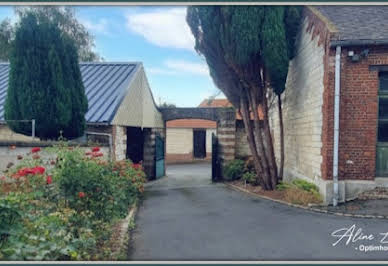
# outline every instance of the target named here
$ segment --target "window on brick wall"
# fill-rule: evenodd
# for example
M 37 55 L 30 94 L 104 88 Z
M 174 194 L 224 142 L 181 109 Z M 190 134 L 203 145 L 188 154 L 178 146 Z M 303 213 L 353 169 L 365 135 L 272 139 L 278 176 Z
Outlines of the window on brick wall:
M 388 177 L 388 72 L 383 71 L 379 73 L 379 84 L 378 103 L 379 101 L 378 110 L 378 132 L 376 152 L 376 176 L 381 177 Z
M 379 75 L 379 110 L 378 115 L 379 113 L 378 128 L 378 142 L 388 142 L 388 72 L 380 72 Z

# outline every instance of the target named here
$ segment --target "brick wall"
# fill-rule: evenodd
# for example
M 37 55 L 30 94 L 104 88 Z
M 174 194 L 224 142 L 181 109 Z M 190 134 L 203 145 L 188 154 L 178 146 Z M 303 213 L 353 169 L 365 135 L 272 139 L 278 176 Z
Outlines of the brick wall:
M 340 106 L 340 125 L 339 148 L 339 179 L 373 180 L 375 176 L 375 165 L 377 130 L 378 108 L 378 71 L 369 69 L 371 65 L 388 65 L 388 48 L 376 47 L 368 47 L 370 52 L 367 58 L 363 58 L 358 62 L 354 62 L 347 56 L 349 49 L 359 54 L 362 49 L 357 48 L 342 49 L 341 62 L 341 83 Z M 323 175 L 324 179 L 332 179 L 332 158 L 333 120 L 334 108 L 333 104 L 334 100 L 334 71 L 335 51 L 331 49 L 328 61 L 329 68 L 328 77 L 329 80 L 326 95 L 327 102 L 325 106 L 327 117 L 324 122 L 327 123 L 324 133 L 328 140 L 325 144 L 326 157 L 322 165 Z
M 297 41 L 297 50 L 295 58 L 290 63 L 286 85 L 286 89 L 282 96 L 285 150 L 285 159 L 284 178 L 287 179 L 296 177 L 305 178 L 312 180 L 321 178 L 321 166 L 322 158 L 321 154 L 322 140 L 321 132 L 322 130 L 322 113 L 324 82 L 324 63 L 325 47 L 321 42 L 320 37 L 314 34 L 316 25 L 311 26 L 311 21 L 308 19 L 304 19 L 303 26 Z M 276 158 L 279 159 L 280 151 L 280 137 L 277 107 L 277 101 L 275 100 L 272 105 L 270 111 L 270 124 L 273 131 Z

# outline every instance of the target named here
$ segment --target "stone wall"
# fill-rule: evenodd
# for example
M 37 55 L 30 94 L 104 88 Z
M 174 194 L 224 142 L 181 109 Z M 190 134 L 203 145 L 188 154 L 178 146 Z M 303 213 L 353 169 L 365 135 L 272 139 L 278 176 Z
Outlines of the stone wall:
M 251 155 L 251 151 L 250 151 L 245 130 L 244 125 L 242 120 L 237 120 L 236 123 L 236 143 L 235 154 L 236 158 L 245 158 Z
M 43 160 L 49 160 L 54 159 L 55 155 L 46 148 L 51 147 L 56 143 L 54 142 L 0 142 L 0 171 L 6 170 L 8 164 L 12 163 L 13 164 L 17 164 L 19 161 L 16 156 L 21 155 L 23 158 L 29 155 L 32 147 L 39 147 L 43 150 L 39 154 Z M 104 158 L 108 159 L 109 155 L 109 146 L 100 146 L 101 151 L 104 155 Z M 85 146 L 81 146 L 80 148 L 86 151 L 90 151 L 91 147 Z
M 115 160 L 122 160 L 126 159 L 127 142 L 127 138 L 126 127 L 122 126 L 114 125 L 113 127 L 112 125 L 113 139 L 113 147 L 115 158 Z
M 221 119 L 217 121 L 217 134 L 219 146 L 219 156 L 221 161 L 221 165 L 225 165 L 227 162 L 235 159 L 236 137 L 236 122 L 235 117 L 233 120 L 226 118 L 221 118 Z
M 309 23 L 306 18 L 303 23 L 303 27 L 298 37 L 296 56 L 290 63 L 286 85 L 286 89 L 282 96 L 283 107 L 285 151 L 285 167 L 284 178 L 286 179 L 297 177 L 312 180 L 320 179 L 322 177 L 321 172 L 322 154 L 321 156 L 322 138 L 322 110 L 324 86 L 324 62 L 325 46 L 319 43 L 320 38 L 313 35 L 314 27 L 309 28 Z M 277 101 L 275 100 L 272 105 L 270 112 L 270 121 L 273 131 L 275 151 L 278 160 L 280 152 L 279 140 L 280 136 L 277 108 Z

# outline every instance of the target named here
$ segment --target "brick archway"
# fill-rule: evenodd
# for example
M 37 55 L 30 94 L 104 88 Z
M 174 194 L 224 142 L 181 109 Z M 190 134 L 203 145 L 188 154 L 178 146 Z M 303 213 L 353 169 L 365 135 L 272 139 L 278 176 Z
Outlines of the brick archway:
M 167 121 L 179 119 L 202 119 L 216 121 L 217 123 L 217 132 L 219 147 L 219 156 L 222 165 L 231 160 L 235 159 L 236 133 L 236 113 L 235 109 L 230 107 L 224 108 L 207 108 L 196 107 L 192 108 L 161 108 L 159 109 L 162 114 L 165 124 Z

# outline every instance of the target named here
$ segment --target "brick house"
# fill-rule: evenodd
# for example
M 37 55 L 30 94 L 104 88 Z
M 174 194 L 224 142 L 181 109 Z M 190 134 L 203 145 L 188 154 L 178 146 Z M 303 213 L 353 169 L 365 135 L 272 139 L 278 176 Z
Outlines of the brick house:
M 163 118 L 155 103 L 142 63 L 120 62 L 97 62 L 95 63 L 79 63 L 88 103 L 88 110 L 85 115 L 87 126 L 85 137 L 78 140 L 82 143 L 86 138 L 101 142 L 110 142 L 111 150 L 113 159 L 120 160 L 128 158 L 135 162 L 142 161 L 148 178 L 156 177 L 155 143 L 156 135 L 160 135 L 163 140 L 165 135 Z M 0 63 L 0 142 L 7 142 L 18 141 L 31 142 L 31 137 L 14 133 L 9 129 L 4 120 L 4 106 L 8 85 L 9 63 Z M 165 174 L 162 166 L 159 176 Z
M 304 8 L 302 25 L 298 36 L 296 57 L 290 63 L 285 92 L 282 96 L 284 117 L 285 147 L 285 178 L 302 178 L 313 182 L 318 185 L 326 203 L 332 202 L 336 193 L 335 182 L 338 187 L 338 196 L 340 201 L 352 199 L 360 192 L 379 186 L 388 186 L 388 115 L 387 111 L 388 71 L 388 6 L 313 6 Z M 272 108 L 270 120 L 273 126 L 276 153 L 279 154 L 279 141 L 278 116 L 276 108 Z M 338 128 L 334 125 L 338 120 Z M 338 138 L 334 132 L 338 131 Z M 339 104 L 335 105 L 335 99 Z

